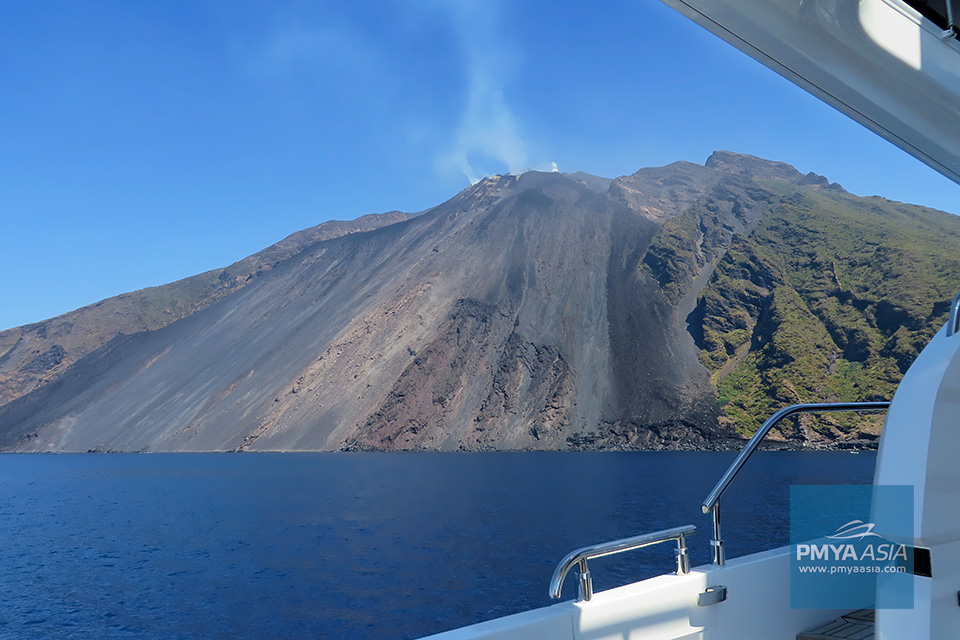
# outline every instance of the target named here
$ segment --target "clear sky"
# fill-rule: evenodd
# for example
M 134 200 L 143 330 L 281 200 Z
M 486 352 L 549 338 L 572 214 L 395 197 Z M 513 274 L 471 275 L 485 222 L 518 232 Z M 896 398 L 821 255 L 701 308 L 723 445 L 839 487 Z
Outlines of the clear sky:
M 326 221 L 391 210 L 418 211 L 440 203 L 482 175 L 552 167 L 612 177 L 679 160 L 702 163 L 714 149 L 725 149 L 788 162 L 802 171 L 817 171 L 859 195 L 879 195 L 960 213 L 960 188 L 653 0 L 594 3 L 448 0 L 396 1 L 216 0 L 5 2 L 0 19 L 0 329 L 38 321 L 123 292 L 164 283 L 232 263 L 300 229 Z

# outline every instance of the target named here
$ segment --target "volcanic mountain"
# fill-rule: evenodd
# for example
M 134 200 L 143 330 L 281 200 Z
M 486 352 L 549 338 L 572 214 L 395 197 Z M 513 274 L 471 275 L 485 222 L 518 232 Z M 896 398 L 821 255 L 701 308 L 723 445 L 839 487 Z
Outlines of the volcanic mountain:
M 21 451 L 443 450 L 627 448 L 718 448 L 749 433 L 765 410 L 798 399 L 863 399 L 887 395 L 928 335 L 942 322 L 953 284 L 942 274 L 958 272 L 959 219 L 928 209 L 851 195 L 820 176 L 749 156 L 717 151 L 704 166 L 682 162 L 611 180 L 583 174 L 538 173 L 489 177 L 435 208 L 414 216 L 397 212 L 309 229 L 226 269 L 102 302 L 50 320 L 0 333 L 0 448 Z M 877 423 L 835 421 L 813 427 L 802 422 L 779 433 L 794 444 L 867 443 L 877 435 Z

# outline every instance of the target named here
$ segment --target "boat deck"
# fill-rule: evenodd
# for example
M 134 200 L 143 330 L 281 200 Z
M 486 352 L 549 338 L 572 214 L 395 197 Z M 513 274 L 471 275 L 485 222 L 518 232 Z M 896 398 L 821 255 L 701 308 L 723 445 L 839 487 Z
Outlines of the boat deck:
M 797 640 L 873 640 L 875 636 L 875 609 L 863 609 L 845 615 L 814 630 L 798 634 Z

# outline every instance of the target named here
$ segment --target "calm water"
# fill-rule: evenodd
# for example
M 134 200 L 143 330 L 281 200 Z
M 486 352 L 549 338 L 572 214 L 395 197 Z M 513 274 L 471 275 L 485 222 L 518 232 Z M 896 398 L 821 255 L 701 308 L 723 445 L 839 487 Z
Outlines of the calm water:
M 294 454 L 244 454 L 0 456 L 0 638 L 372 638 L 411 638 L 549 603 L 545 591 L 555 563 L 574 547 L 683 524 L 696 524 L 702 532 L 689 540 L 694 564 L 708 563 L 710 521 L 697 507 L 732 458 L 732 453 Z M 870 483 L 875 454 L 777 452 L 756 454 L 724 500 L 724 537 L 731 557 L 787 542 L 789 485 Z M 592 562 L 591 567 L 597 590 L 672 569 L 672 546 L 663 546 Z M 576 580 L 570 579 L 564 595 L 573 598 Z

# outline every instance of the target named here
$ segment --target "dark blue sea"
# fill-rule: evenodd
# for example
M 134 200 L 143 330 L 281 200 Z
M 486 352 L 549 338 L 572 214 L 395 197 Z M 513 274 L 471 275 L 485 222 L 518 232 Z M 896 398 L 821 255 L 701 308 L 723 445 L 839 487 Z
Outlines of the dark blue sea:
M 734 456 L 728 453 L 647 452 L 635 453 L 19 455 L 0 455 L 0 638 L 272 639 L 307 638 L 410 639 L 549 603 L 546 587 L 555 564 L 575 547 L 684 524 L 696 524 L 701 532 L 689 540 L 694 564 L 709 563 L 710 520 L 698 506 Z M 770 452 L 755 455 L 724 499 L 724 532 L 729 558 L 787 543 L 789 485 L 871 483 L 876 454 Z M 626 555 L 592 561 L 591 570 L 598 590 L 671 570 L 674 564 L 672 546 L 662 545 Z M 575 578 L 566 584 L 565 597 L 574 597 Z

